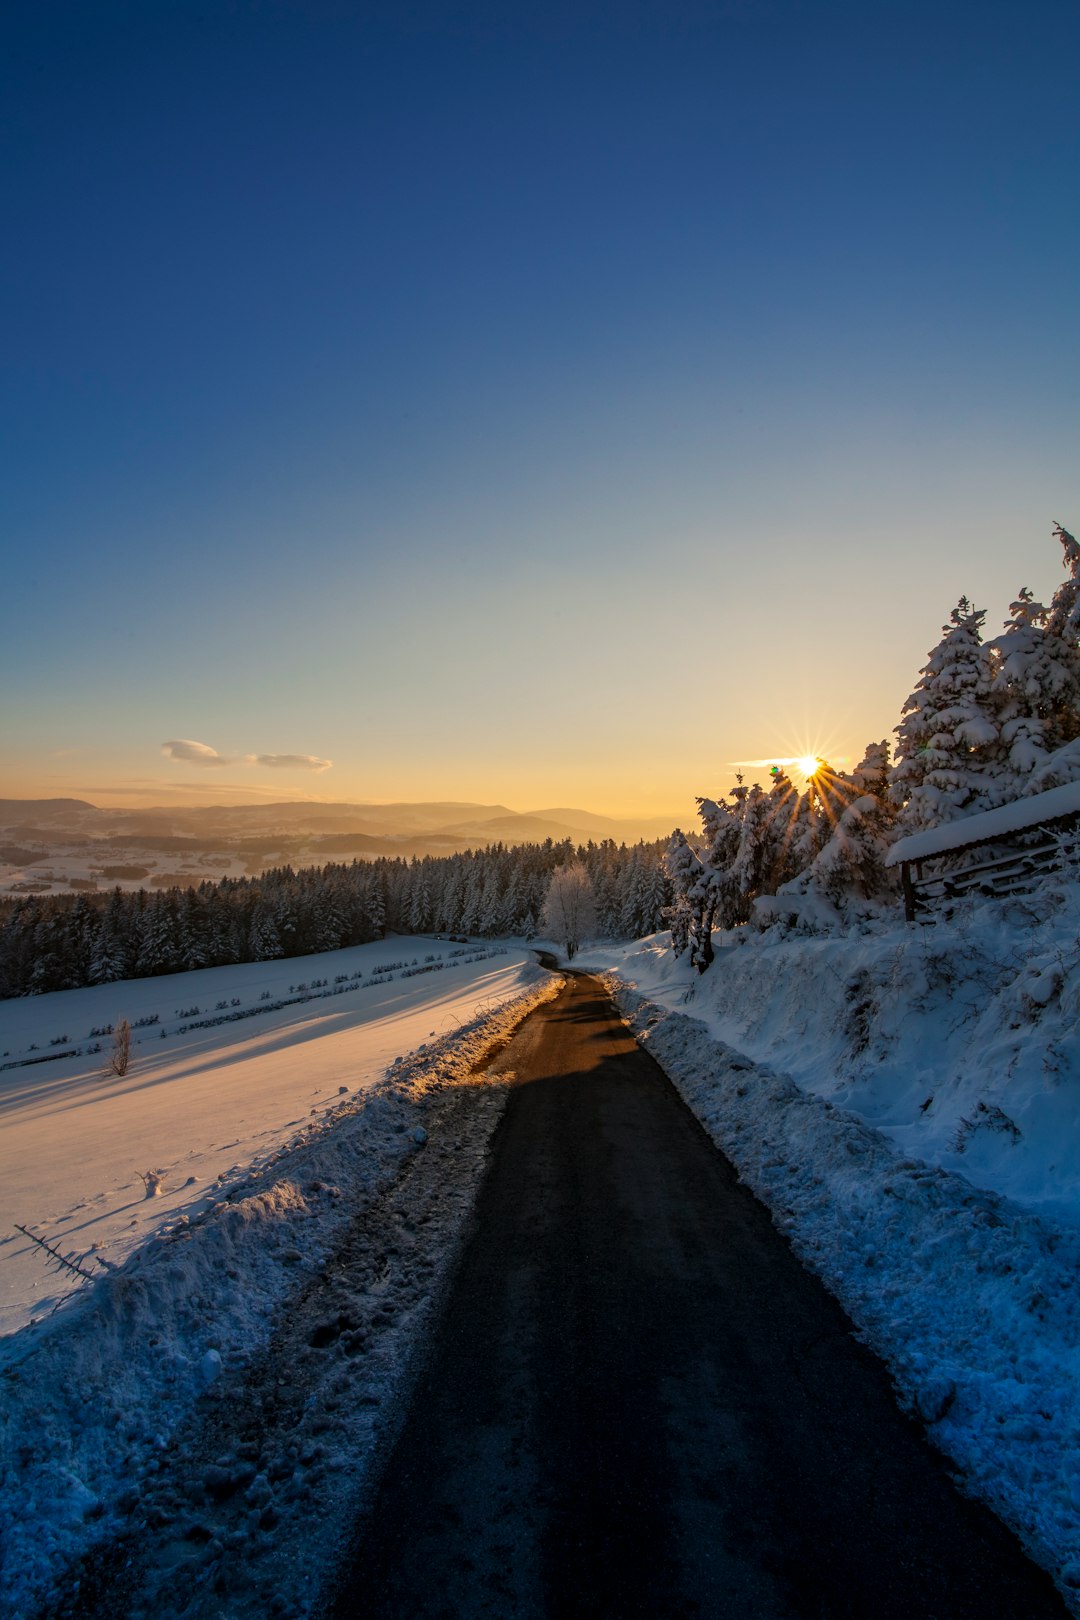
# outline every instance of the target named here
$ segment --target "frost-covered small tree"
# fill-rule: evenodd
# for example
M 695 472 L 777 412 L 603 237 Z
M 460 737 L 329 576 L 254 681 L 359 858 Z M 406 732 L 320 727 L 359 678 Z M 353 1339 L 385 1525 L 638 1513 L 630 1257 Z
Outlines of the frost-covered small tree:
M 898 731 L 897 758 L 890 777 L 890 791 L 906 831 L 931 827 L 992 806 L 998 799 L 994 788 L 995 752 L 999 737 L 992 692 L 993 670 L 988 651 L 980 639 L 985 610 L 974 609 L 966 597 L 961 598 L 921 674 L 920 682 L 905 704 Z
M 123 1077 L 127 1072 L 130 1060 L 131 1028 L 129 1020 L 122 1018 L 116 1023 L 113 1034 L 113 1041 L 107 1073 L 117 1077 Z
M 552 874 L 543 906 L 542 928 L 548 936 L 563 943 L 570 961 L 583 943 L 596 929 L 596 909 L 594 892 L 588 872 L 583 862 L 576 860 L 556 868 Z

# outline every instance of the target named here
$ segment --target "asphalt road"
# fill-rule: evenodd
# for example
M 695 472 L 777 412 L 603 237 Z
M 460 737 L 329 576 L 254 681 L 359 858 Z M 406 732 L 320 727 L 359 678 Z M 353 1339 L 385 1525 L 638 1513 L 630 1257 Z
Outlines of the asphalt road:
M 471 1617 L 676 1616 L 898 1620 L 1029 1619 L 1067 1613 L 1051 1583 L 988 1510 L 962 1497 L 918 1428 L 897 1410 L 883 1367 L 856 1341 L 841 1308 L 800 1264 L 649 1056 L 639 1049 L 596 982 L 583 976 L 525 1024 L 507 1054 L 518 1079 L 499 1130 L 469 1243 L 402 1431 L 342 1579 L 335 1618 Z

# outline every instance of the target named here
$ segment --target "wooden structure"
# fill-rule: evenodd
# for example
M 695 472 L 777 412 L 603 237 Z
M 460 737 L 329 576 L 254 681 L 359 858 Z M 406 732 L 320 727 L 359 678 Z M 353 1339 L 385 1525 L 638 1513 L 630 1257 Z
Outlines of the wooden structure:
M 940 903 L 971 894 L 998 896 L 1024 892 L 1061 863 L 1061 834 L 1080 824 L 1080 781 L 1057 788 L 903 838 L 889 849 L 886 866 L 900 868 L 906 920 L 913 921 Z M 935 867 L 944 858 L 991 847 L 997 846 L 993 857 L 982 861 L 976 859 L 943 872 Z

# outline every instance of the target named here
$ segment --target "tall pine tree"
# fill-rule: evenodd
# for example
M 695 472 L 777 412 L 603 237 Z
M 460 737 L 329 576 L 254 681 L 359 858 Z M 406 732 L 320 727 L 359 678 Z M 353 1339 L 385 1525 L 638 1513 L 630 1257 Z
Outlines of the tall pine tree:
M 992 806 L 998 799 L 994 778 L 999 730 L 992 693 L 993 671 L 990 657 L 980 638 L 986 611 L 973 608 L 967 598 L 961 598 L 921 674 L 921 679 L 905 704 L 898 732 L 897 758 L 890 777 L 890 791 L 906 832 L 931 827 Z

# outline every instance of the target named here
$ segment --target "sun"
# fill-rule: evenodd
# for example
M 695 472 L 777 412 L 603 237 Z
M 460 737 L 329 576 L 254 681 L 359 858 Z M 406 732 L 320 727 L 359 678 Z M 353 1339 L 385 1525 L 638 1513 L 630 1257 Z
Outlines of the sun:
M 826 745 L 814 753 L 808 751 L 808 739 L 804 736 L 800 740 L 806 753 L 782 756 L 774 755 L 770 758 L 747 759 L 730 762 L 735 770 L 752 769 L 768 766 L 774 783 L 781 778 L 788 780 L 797 792 L 814 792 L 823 781 L 822 772 L 828 774 L 836 768 L 844 768 L 847 763 L 846 757 L 837 758 L 833 750 Z

